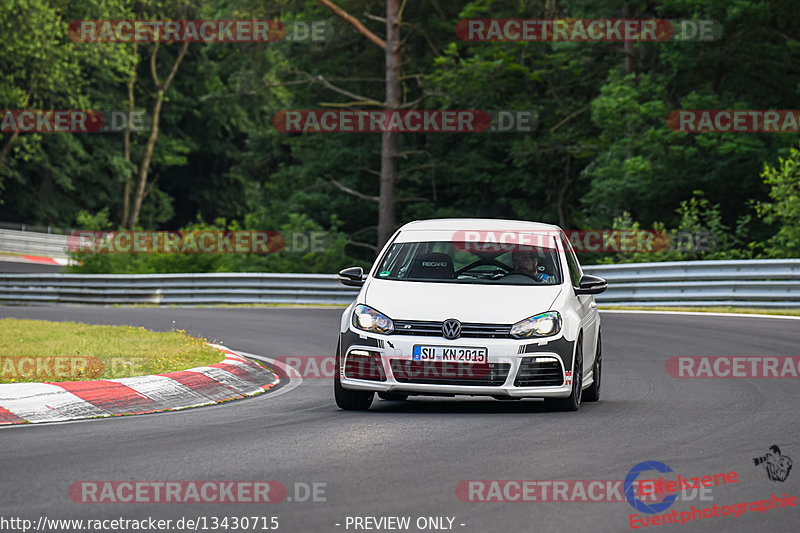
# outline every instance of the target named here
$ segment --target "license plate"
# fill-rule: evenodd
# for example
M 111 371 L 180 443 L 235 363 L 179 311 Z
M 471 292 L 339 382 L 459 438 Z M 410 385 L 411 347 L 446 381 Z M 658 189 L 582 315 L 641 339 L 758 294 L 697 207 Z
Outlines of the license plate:
M 413 361 L 437 361 L 463 363 L 487 363 L 488 359 L 488 348 L 436 346 L 420 345 L 413 346 Z

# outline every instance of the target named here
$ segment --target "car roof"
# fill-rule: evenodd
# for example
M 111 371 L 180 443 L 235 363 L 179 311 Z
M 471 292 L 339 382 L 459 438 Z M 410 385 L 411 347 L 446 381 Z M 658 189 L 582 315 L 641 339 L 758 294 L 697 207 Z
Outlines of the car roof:
M 490 231 L 494 232 L 513 231 L 556 232 L 562 231 L 559 227 L 554 225 L 535 222 L 517 220 L 474 218 L 443 218 L 415 221 L 408 223 L 401 227 L 399 231 Z

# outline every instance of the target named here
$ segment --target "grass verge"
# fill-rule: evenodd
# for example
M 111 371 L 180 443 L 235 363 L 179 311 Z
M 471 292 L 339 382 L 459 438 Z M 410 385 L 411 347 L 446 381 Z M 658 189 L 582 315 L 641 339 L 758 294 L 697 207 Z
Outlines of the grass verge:
M 0 383 L 71 381 L 117 378 L 171 372 L 220 362 L 223 357 L 219 350 L 206 344 L 206 339 L 192 337 L 182 330 L 166 332 L 152 332 L 141 327 L 89 325 L 80 323 L 11 319 L 0 319 Z

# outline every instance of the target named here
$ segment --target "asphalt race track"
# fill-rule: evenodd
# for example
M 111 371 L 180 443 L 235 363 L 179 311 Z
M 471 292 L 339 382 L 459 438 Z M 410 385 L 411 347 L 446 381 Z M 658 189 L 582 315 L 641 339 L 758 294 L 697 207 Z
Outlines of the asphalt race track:
M 21 262 L 3 261 L 1 256 L 0 258 L 0 273 L 58 273 L 64 268 L 59 265 L 42 264 Z
M 277 516 L 281 532 L 337 532 L 366 530 L 346 526 L 348 517 L 410 516 L 412 532 L 418 517 L 454 517 L 452 529 L 461 532 L 629 532 L 632 507 L 626 502 L 461 502 L 455 490 L 461 480 L 622 480 L 633 466 L 647 460 L 661 461 L 686 478 L 736 471 L 739 482 L 713 488 L 712 500 L 677 501 L 668 512 L 768 499 L 773 495 L 800 496 L 800 466 L 783 482 L 772 481 L 753 460 L 777 443 L 783 454 L 800 462 L 799 391 L 797 379 L 675 379 L 666 374 L 666 359 L 679 355 L 800 356 L 800 320 L 671 315 L 603 313 L 604 364 L 602 399 L 573 413 L 549 412 L 538 402 L 435 398 L 393 402 L 376 399 L 370 412 L 342 412 L 335 407 L 329 379 L 306 379 L 296 388 L 285 387 L 254 398 L 178 412 L 63 423 L 10 427 L 0 430 L 1 517 L 82 519 Z M 155 330 L 186 329 L 237 350 L 270 357 L 333 354 L 340 309 L 0 307 L 0 316 L 143 326 Z M 324 501 L 287 501 L 271 504 L 84 504 L 72 502 L 68 493 L 71 483 L 83 480 L 272 480 L 284 483 L 293 499 L 296 484 L 325 483 Z M 691 521 L 684 525 L 652 525 L 646 531 L 798 531 L 800 506 Z

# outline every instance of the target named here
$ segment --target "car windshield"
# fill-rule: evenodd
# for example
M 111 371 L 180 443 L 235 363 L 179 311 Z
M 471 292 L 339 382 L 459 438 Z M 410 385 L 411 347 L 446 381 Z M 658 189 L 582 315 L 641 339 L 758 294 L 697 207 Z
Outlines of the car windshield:
M 538 246 L 498 245 L 487 243 L 440 241 L 397 243 L 393 244 L 383 257 L 375 274 L 377 278 L 386 280 L 513 285 L 557 285 L 563 282 L 557 249 Z

